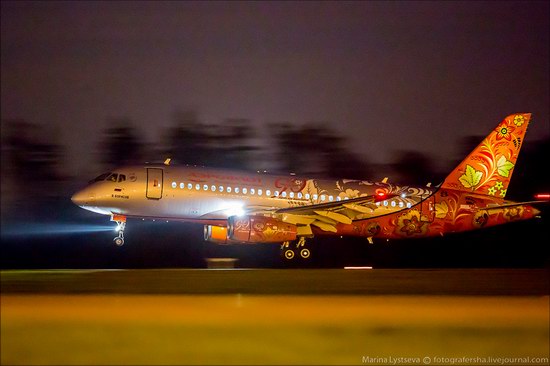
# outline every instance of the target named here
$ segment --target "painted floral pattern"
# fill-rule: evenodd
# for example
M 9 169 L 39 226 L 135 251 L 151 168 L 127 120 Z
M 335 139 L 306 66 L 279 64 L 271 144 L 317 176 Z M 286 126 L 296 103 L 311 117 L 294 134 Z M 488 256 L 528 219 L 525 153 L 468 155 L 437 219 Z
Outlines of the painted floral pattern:
M 452 232 L 459 232 L 495 226 L 511 221 L 531 219 L 540 212 L 528 204 L 515 204 L 504 200 L 530 118 L 530 114 L 516 114 L 506 117 L 450 175 L 436 192 L 417 187 L 401 187 L 388 183 L 377 183 L 365 181 L 341 181 L 336 186 L 337 195 L 347 197 L 361 196 L 365 189 L 362 185 L 367 186 L 371 195 L 380 191 L 395 194 L 392 199 L 374 204 L 372 213 L 356 215 L 352 225 L 340 224 L 336 225 L 338 235 L 349 235 L 398 239 L 441 235 Z M 397 204 L 407 204 L 406 208 Z
M 508 186 L 530 118 L 530 113 L 510 115 L 503 120 L 492 133 L 487 136 L 473 152 L 448 176 L 443 184 L 442 188 L 462 190 L 498 197 L 505 198 Z
M 503 213 L 504 218 L 508 220 L 509 221 L 516 220 L 522 218 L 524 210 L 523 206 L 514 206 L 516 207 L 505 208 L 504 211 L 504 215 Z
M 532 206 L 521 205 L 498 208 L 492 206 L 500 199 L 496 197 L 478 198 L 473 201 L 462 193 L 451 190 L 440 190 L 434 195 L 435 205 L 435 213 L 433 221 L 427 216 L 428 212 L 423 212 L 420 204 L 408 210 L 363 220 L 355 221 L 353 225 L 338 225 L 338 235 L 351 235 L 367 237 L 378 237 L 399 239 L 416 237 L 435 236 L 445 233 L 473 230 L 503 224 L 511 221 L 531 219 L 538 213 Z
M 512 132 L 513 132 L 515 128 L 511 125 L 505 121 L 502 124 L 497 127 L 496 132 L 497 132 L 496 137 L 497 140 L 505 139 L 509 141 L 511 141 L 512 136 Z
M 525 119 L 523 115 L 519 114 L 514 116 L 514 123 L 517 127 L 521 127 L 525 122 Z
M 477 228 L 479 228 L 484 227 L 487 223 L 489 219 L 489 214 L 485 211 L 479 211 L 474 214 L 473 219 L 473 226 Z
M 426 233 L 428 228 L 428 224 L 425 219 L 421 217 L 421 213 L 416 209 L 412 209 L 401 215 L 397 219 L 396 234 L 404 236 L 424 236 Z

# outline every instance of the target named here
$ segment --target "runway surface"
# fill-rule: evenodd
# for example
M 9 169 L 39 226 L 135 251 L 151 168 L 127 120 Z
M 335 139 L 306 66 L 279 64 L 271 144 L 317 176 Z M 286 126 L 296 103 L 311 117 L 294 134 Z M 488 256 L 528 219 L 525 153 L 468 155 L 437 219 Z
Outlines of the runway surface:
M 1 278 L 1 364 L 386 364 L 548 364 L 550 338 L 549 321 L 548 272 L 543 270 L 374 270 L 123 270 L 1 271 Z
M 64 294 L 87 293 L 146 294 L 268 294 L 305 295 L 309 294 L 372 295 L 500 295 L 508 296 L 523 295 L 544 295 L 549 293 L 549 272 L 545 269 L 475 269 L 409 270 L 378 269 L 368 270 L 308 270 L 265 270 L 259 269 L 215 270 L 193 269 L 164 269 L 160 270 L 57 270 L 1 271 L 1 293 L 57 293 Z

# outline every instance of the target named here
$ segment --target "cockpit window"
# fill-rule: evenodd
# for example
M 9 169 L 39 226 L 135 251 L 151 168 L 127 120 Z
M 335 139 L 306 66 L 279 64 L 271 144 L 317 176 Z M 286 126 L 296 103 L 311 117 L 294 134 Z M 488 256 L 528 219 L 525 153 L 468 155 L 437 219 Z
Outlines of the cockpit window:
M 111 172 L 109 172 L 100 175 L 94 179 L 89 182 L 90 184 L 96 182 L 100 181 L 104 181 L 105 179 L 111 175 Z
M 112 175 L 111 173 L 110 177 L 109 175 L 106 180 L 110 181 L 117 182 L 118 174 L 113 173 Z
M 96 182 L 103 181 L 122 182 L 126 180 L 126 176 L 123 174 L 119 174 L 111 172 L 109 172 L 100 175 L 94 179 L 89 182 L 89 184 Z

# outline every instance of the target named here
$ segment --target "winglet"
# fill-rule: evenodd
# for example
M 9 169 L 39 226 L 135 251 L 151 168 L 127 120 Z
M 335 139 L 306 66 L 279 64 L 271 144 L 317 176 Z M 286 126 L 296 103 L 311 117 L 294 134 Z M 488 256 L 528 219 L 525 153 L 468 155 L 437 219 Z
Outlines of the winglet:
M 519 154 L 530 119 L 531 113 L 518 113 L 507 116 L 447 177 L 441 187 L 445 188 L 471 192 L 504 198 Z

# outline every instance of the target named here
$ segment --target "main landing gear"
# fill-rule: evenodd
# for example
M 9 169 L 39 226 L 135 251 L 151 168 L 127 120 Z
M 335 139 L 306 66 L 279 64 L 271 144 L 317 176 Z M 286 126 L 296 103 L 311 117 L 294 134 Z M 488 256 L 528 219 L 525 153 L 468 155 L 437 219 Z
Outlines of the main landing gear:
M 113 239 L 113 241 L 115 245 L 120 247 L 120 246 L 124 245 L 124 231 L 126 223 L 126 217 L 121 215 L 112 215 L 111 217 L 111 221 L 115 221 L 117 224 L 117 226 L 115 230 L 118 232 L 118 236 Z
M 281 246 L 281 253 L 284 258 L 288 260 L 292 260 L 296 255 L 297 251 L 302 259 L 308 259 L 311 255 L 311 251 L 305 247 L 307 243 L 306 242 L 305 237 L 300 237 L 296 245 L 296 249 L 292 249 L 289 241 L 284 242 Z

